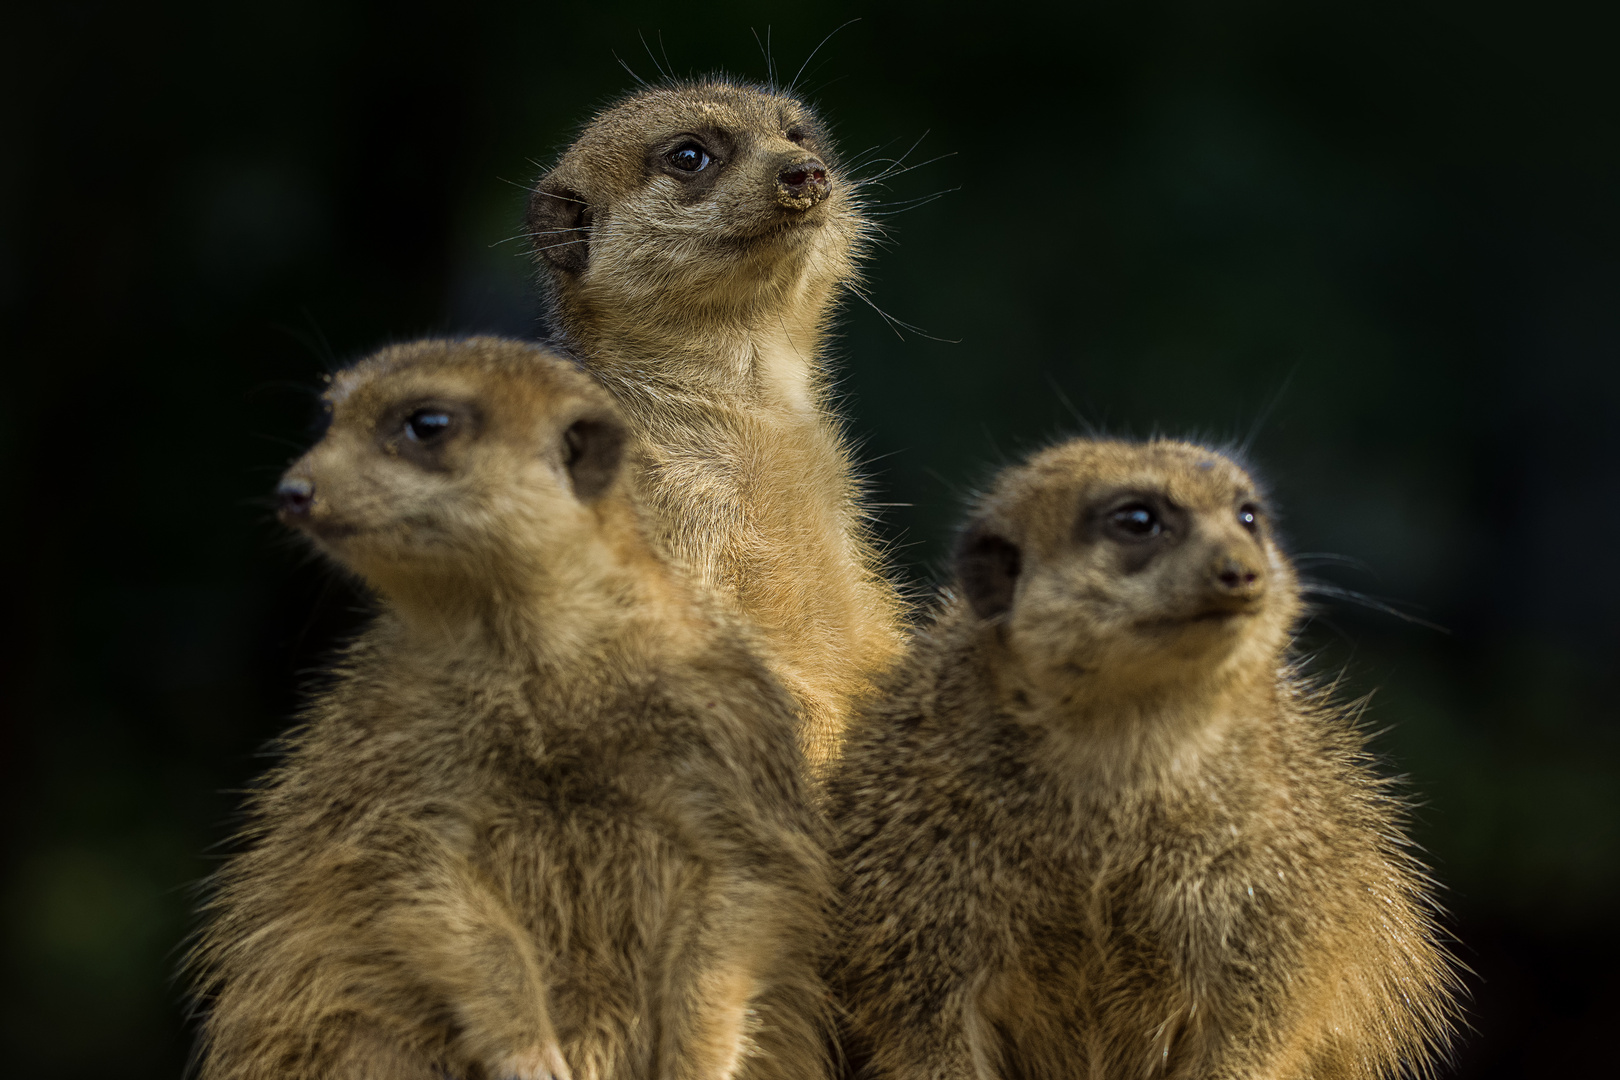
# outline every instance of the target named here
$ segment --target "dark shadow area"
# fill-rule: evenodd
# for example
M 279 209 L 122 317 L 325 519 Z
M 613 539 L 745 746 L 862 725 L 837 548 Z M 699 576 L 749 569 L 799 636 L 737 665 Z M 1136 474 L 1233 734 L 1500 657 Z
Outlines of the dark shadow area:
M 360 619 L 365 600 L 280 533 L 265 496 L 308 437 L 319 373 L 394 339 L 470 331 L 536 334 L 531 273 L 520 226 L 524 189 L 596 105 L 655 69 L 766 75 L 755 27 L 785 78 L 843 21 L 800 79 L 866 176 L 918 143 L 878 197 L 891 240 L 869 260 L 872 301 L 925 333 L 900 332 L 852 298 L 837 343 L 847 415 L 875 478 L 897 564 L 912 581 L 931 582 L 964 498 L 997 465 L 1082 426 L 1244 441 L 1275 487 L 1291 546 L 1313 575 L 1444 627 L 1443 631 L 1326 597 L 1303 642 L 1358 695 L 1378 688 L 1367 718 L 1421 802 L 1416 831 L 1438 872 L 1475 997 L 1453 1077 L 1600 1074 L 1620 943 L 1620 678 L 1617 673 L 1620 381 L 1620 95 L 1613 9 L 1592 5 L 1254 1 L 949 9 L 913 2 L 779 10 L 490 4 L 452 15 L 374 3 L 38 5 L 11 13 L 0 47 L 0 285 L 8 390 L 0 446 L 11 487 L 0 797 L 5 800 L 3 912 L 8 1070 L 31 1077 L 175 1077 L 189 1041 L 175 970 L 193 897 L 264 746 L 294 715 L 301 681 Z

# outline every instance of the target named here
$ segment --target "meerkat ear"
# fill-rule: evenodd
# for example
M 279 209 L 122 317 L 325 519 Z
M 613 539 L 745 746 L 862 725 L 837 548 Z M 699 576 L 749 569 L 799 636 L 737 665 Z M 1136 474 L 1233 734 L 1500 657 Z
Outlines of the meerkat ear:
M 979 618 L 989 619 L 1003 614 L 1011 608 L 1021 567 L 1021 553 L 1018 546 L 981 523 L 976 523 L 963 534 L 956 548 L 955 559 L 956 574 L 964 595 Z
M 576 498 L 585 503 L 592 502 L 610 487 L 620 470 L 628 437 L 627 429 L 619 418 L 608 415 L 587 415 L 575 421 L 564 433 L 564 464 L 568 471 Z
M 541 180 L 531 195 L 526 221 L 533 250 L 556 268 L 571 273 L 583 272 L 588 262 L 590 231 L 592 216 L 591 207 L 585 198 L 557 177 L 554 172 Z

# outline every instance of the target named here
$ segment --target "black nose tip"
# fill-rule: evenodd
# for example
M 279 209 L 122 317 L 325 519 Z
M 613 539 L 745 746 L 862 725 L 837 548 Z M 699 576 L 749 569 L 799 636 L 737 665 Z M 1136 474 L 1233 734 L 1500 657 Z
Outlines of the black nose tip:
M 1231 557 L 1220 561 L 1214 569 L 1214 578 L 1219 588 L 1233 595 L 1240 596 L 1250 595 L 1258 591 L 1260 574 L 1254 568 L 1242 561 Z
M 811 157 L 785 167 L 779 172 L 777 180 L 778 197 L 785 204 L 805 209 L 818 202 L 830 192 L 830 184 L 825 165 L 817 158 Z
M 284 521 L 295 521 L 307 518 L 313 504 L 314 486 L 312 482 L 303 478 L 290 477 L 282 480 L 277 489 L 279 512 Z

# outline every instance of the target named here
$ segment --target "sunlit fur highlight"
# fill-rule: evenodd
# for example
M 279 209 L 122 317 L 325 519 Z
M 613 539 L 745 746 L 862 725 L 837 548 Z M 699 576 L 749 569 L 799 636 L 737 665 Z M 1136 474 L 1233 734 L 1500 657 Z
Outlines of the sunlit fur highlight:
M 820 123 L 806 105 L 769 89 L 717 79 L 648 87 L 599 113 L 540 183 L 531 202 L 531 239 L 539 254 L 554 330 L 619 399 L 640 437 L 638 476 L 662 543 L 763 631 L 773 668 L 803 706 L 805 755 L 818 768 L 834 756 L 849 707 L 898 651 L 901 604 L 882 571 L 847 441 L 832 409 L 823 343 L 842 291 L 854 286 L 871 227 Z M 705 198 L 684 198 L 683 182 L 657 169 L 656 159 L 691 131 L 724 131 L 736 149 Z M 780 166 L 814 151 L 826 165 L 831 191 L 809 209 L 783 203 L 774 187 Z M 579 224 L 559 229 L 571 207 L 586 213 Z
M 845 755 L 830 783 L 845 916 L 835 983 L 848 1011 L 851 1055 L 870 1077 L 951 1080 L 1372 1078 L 1426 1072 L 1444 1050 L 1456 1016 L 1454 963 L 1439 942 L 1430 882 L 1404 835 L 1405 805 L 1370 764 L 1355 712 L 1299 672 L 1289 641 L 1301 612 L 1297 578 L 1266 523 L 1263 498 L 1244 471 L 1209 449 L 1169 440 L 1138 444 L 1080 441 L 1055 447 L 1004 473 L 979 504 L 963 536 L 963 576 L 876 703 L 853 722 Z M 1107 510 L 1146 492 L 1178 509 L 1178 529 L 1140 566 L 1143 547 L 1110 539 Z M 1018 549 L 1019 571 L 1006 610 L 981 618 L 984 576 L 971 563 L 988 539 Z M 1245 505 L 1260 515 L 1252 534 L 1238 518 Z
M 188 965 L 201 1015 L 200 1080 L 443 1080 L 819 1077 L 827 1075 L 826 994 L 818 975 L 828 884 L 823 829 L 808 802 L 791 700 L 755 656 L 750 632 L 703 600 L 649 543 L 629 485 L 615 477 L 617 406 L 578 366 L 519 343 L 479 339 L 396 346 L 337 376 L 327 394 L 331 429 L 287 474 L 314 485 L 305 528 L 321 550 L 376 590 L 378 617 L 340 657 L 283 748 L 283 760 L 251 794 L 241 848 L 216 876 Z M 404 418 L 423 402 L 465 419 L 428 458 L 404 441 Z M 608 469 L 586 495 L 583 461 Z M 568 440 L 576 422 L 590 423 L 594 443 Z

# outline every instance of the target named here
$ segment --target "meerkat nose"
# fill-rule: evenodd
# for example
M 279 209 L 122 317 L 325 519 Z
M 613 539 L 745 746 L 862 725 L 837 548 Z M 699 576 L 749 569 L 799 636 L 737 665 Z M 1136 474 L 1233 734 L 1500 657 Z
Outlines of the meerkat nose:
M 782 168 L 777 177 L 777 185 L 779 201 L 799 209 L 807 209 L 822 199 L 831 191 L 825 165 L 817 158 L 811 157 Z
M 313 483 L 307 479 L 290 477 L 282 480 L 277 489 L 279 515 L 284 522 L 292 523 L 307 518 L 313 503 L 314 487 Z
M 1258 571 L 1246 561 L 1234 556 L 1226 555 L 1216 559 L 1211 569 L 1212 584 L 1217 592 L 1237 598 L 1248 598 L 1257 596 L 1264 591 L 1264 584 Z

